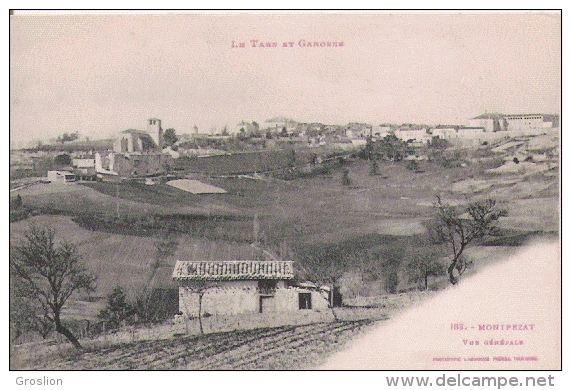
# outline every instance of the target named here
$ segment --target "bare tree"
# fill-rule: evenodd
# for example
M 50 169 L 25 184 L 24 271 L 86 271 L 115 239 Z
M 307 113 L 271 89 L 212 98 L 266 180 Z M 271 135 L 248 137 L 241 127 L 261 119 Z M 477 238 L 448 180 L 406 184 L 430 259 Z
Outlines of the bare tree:
M 500 218 L 507 215 L 507 210 L 498 208 L 496 199 L 486 199 L 482 201 L 475 201 L 469 202 L 467 206 L 459 211 L 457 208 L 443 202 L 441 198 L 437 196 L 437 201 L 434 206 L 436 213 L 436 217 L 433 224 L 429 230 L 433 242 L 445 244 L 449 246 L 452 252 L 452 259 L 447 269 L 449 279 L 452 284 L 456 284 L 466 269 L 468 263 L 462 259 L 462 255 L 466 247 L 475 240 L 491 234 L 495 234 L 498 230 L 495 224 Z M 457 271 L 457 276 L 453 275 L 455 270 Z
M 62 311 L 67 301 L 73 293 L 82 291 L 89 292 L 94 291 L 96 276 L 89 272 L 83 263 L 75 245 L 65 241 L 57 245 L 55 241 L 55 230 L 49 227 L 41 228 L 32 225 L 25 234 L 25 239 L 10 251 L 10 268 L 11 276 L 19 280 L 15 285 L 22 289 L 21 293 L 29 294 L 29 298 L 37 302 L 41 307 L 46 319 L 53 323 L 56 331 L 64 336 L 77 348 L 82 348 L 77 338 L 62 323 L 61 317 Z
M 202 310 L 203 298 L 206 292 L 210 289 L 217 287 L 217 284 L 201 278 L 202 279 L 194 280 L 192 282 L 185 286 L 187 290 L 191 292 L 192 294 L 196 294 L 198 298 L 198 313 L 199 325 L 200 331 L 203 336 L 204 333 L 202 319 Z
M 304 259 L 303 266 L 305 270 L 306 277 L 312 282 L 316 284 L 318 290 L 323 291 L 328 291 L 322 287 L 328 286 L 329 290 L 329 294 L 327 300 L 333 316 L 336 322 L 338 318 L 334 308 L 334 292 L 342 276 L 348 269 L 350 265 L 355 260 L 350 260 L 347 254 L 343 253 L 338 247 L 333 247 L 322 251 L 315 256 L 311 256 Z
M 428 277 L 436 277 L 446 273 L 446 267 L 440 262 L 435 254 L 424 252 L 425 253 L 417 252 L 413 253 L 406 265 L 406 271 L 410 281 L 414 283 L 418 283 L 421 289 L 428 290 Z
M 30 331 L 38 332 L 45 340 L 53 329 L 53 323 L 46 318 L 46 314 L 38 303 L 30 298 L 30 294 L 18 280 L 17 278 L 11 278 L 10 283 L 10 340 L 15 341 L 23 334 Z

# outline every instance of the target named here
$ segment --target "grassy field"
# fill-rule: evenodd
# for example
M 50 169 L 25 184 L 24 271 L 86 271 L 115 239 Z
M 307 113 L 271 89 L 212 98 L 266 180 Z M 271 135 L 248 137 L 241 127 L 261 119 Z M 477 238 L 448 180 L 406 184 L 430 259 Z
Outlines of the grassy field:
M 297 165 L 301 165 L 309 163 L 313 151 L 309 150 L 297 150 L 295 157 L 295 161 L 292 160 L 288 151 L 266 151 L 246 153 L 235 153 L 224 155 L 205 158 L 194 157 L 190 158 L 182 158 L 175 161 L 174 168 L 185 172 L 204 173 L 208 175 L 222 175 L 261 172 L 280 169 L 287 166 L 292 162 Z
M 370 176 L 368 162 L 357 160 L 348 165 L 351 186 L 341 186 L 342 168 L 326 175 L 287 181 L 270 178 L 255 180 L 244 178 L 200 178 L 205 182 L 224 189 L 229 193 L 194 195 L 163 184 L 149 186 L 136 182 L 114 183 L 92 183 L 65 185 L 38 184 L 10 194 L 13 198 L 19 192 L 25 206 L 41 214 L 53 214 L 11 224 L 11 239 L 17 237 L 30 221 L 53 223 L 61 236 L 76 242 L 96 271 L 103 274 L 100 282 L 102 293 L 117 283 L 145 283 L 157 238 L 165 229 L 174 228 L 182 238 L 179 248 L 187 247 L 192 240 L 222 241 L 231 245 L 247 245 L 253 240 L 252 227 L 254 215 L 258 215 L 261 239 L 276 250 L 285 241 L 290 249 L 302 253 L 318 250 L 323 245 L 343 243 L 349 251 L 367 251 L 386 244 L 383 237 L 390 236 L 411 237 L 400 240 L 403 247 L 414 246 L 415 236 L 424 232 L 423 222 L 433 215 L 432 205 L 438 193 L 451 202 L 462 202 L 466 196 L 496 196 L 510 214 L 500 222 L 503 229 L 518 230 L 522 234 L 541 232 L 558 232 L 559 218 L 558 177 L 545 174 L 536 176 L 490 174 L 477 163 L 445 169 L 433 163 L 420 162 L 420 170 L 416 172 L 406 169 L 404 164 L 379 162 L 379 175 Z M 166 283 L 170 263 L 158 272 L 158 283 Z M 182 249 L 175 256 L 189 256 Z M 131 275 L 130 282 L 117 275 Z M 143 252 L 146 259 L 137 261 Z

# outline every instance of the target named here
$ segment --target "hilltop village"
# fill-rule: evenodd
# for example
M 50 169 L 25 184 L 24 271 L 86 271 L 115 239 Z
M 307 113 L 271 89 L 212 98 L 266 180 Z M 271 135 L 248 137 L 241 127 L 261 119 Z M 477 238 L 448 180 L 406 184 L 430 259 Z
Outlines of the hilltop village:
M 414 149 L 444 141 L 457 148 L 468 148 L 516 137 L 534 136 L 557 131 L 559 124 L 559 115 L 537 114 L 508 115 L 493 113 L 486 113 L 467 120 L 465 125 L 380 124 L 352 123 L 345 125 L 328 125 L 321 123 L 300 123 L 284 117 L 271 118 L 261 123 L 244 121 L 215 133 L 200 132 L 196 126 L 191 134 L 177 134 L 174 128 L 163 129 L 162 120 L 155 118 L 148 119 L 144 129 L 129 129 L 121 131 L 112 139 L 92 140 L 83 138 L 77 133 L 64 135 L 48 142 L 40 143 L 35 147 L 10 151 L 10 176 L 12 180 L 34 177 L 48 177 L 48 171 L 60 171 L 50 175 L 58 180 L 109 180 L 153 177 L 196 169 L 191 159 L 242 153 L 262 153 L 272 151 L 294 150 L 300 154 L 309 154 L 311 159 L 321 159 L 327 156 L 354 151 L 366 146 L 367 142 L 378 142 L 389 136 L 404 142 Z M 255 165 L 240 167 L 235 173 L 252 173 L 281 168 L 273 165 L 261 166 Z

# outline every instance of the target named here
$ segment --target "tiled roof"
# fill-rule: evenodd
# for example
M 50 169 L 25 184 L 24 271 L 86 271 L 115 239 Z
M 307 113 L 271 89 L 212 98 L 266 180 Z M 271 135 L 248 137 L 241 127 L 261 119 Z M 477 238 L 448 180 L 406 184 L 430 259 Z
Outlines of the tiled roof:
M 487 113 L 483 114 L 473 118 L 471 119 L 499 119 L 504 117 L 505 115 L 497 113 Z
M 146 135 L 150 137 L 150 134 L 146 131 L 134 129 L 129 129 L 119 132 L 122 134 L 131 134 Z
M 177 261 L 173 273 L 173 278 L 175 281 L 192 280 L 247 280 L 270 279 L 293 279 L 293 261 L 266 261 L 244 260 L 242 261 Z

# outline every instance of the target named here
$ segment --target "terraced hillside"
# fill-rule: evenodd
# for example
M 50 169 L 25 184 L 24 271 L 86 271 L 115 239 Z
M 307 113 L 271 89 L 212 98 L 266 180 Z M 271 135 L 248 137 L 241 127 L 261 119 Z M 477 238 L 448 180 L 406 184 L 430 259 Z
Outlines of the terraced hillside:
M 11 368 L 16 369 L 51 370 L 214 370 L 307 369 L 316 367 L 334 352 L 339 350 L 349 341 L 376 322 L 371 320 L 351 321 L 325 322 L 299 326 L 287 326 L 216 333 L 199 336 L 178 337 L 167 339 L 116 344 L 111 346 L 89 347 L 83 352 L 78 352 L 71 349 L 50 354 L 49 359 L 38 358 L 36 362 L 30 362 Z M 14 363 L 19 359 L 10 359 Z

